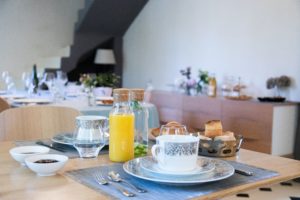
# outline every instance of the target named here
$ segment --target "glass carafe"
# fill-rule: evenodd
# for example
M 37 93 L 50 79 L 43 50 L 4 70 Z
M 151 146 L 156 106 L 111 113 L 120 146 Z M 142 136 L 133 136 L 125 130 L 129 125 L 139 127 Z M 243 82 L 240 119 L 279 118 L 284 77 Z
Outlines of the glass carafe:
M 134 144 L 134 155 L 135 157 L 146 156 L 148 151 L 148 128 L 149 112 L 147 108 L 144 103 L 144 89 L 131 89 L 130 94 L 131 92 L 131 107 L 134 113 L 135 117 L 135 123 Z
M 114 89 L 113 94 L 114 100 L 114 104 L 109 116 L 109 130 L 110 134 L 109 147 L 109 157 L 111 161 L 118 162 L 124 162 L 130 160 L 134 158 L 134 113 L 133 113 L 129 103 L 130 101 L 129 94 L 129 90 L 121 88 L 122 89 Z

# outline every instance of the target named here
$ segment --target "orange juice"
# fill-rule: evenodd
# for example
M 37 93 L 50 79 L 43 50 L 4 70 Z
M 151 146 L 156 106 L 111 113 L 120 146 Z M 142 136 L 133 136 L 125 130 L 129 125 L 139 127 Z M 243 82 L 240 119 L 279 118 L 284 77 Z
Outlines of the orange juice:
M 124 162 L 130 160 L 134 158 L 134 114 L 110 114 L 109 119 L 110 138 L 109 141 L 109 157 L 111 161 L 118 162 Z

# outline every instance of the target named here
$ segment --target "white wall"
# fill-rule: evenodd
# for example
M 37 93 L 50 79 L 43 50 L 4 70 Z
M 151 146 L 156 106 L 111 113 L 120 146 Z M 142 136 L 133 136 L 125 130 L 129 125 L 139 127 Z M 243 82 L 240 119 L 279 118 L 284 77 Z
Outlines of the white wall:
M 84 6 L 84 0 L 0 0 L 0 71 L 8 71 L 14 76 L 15 80 L 20 79 L 22 71 L 31 71 L 34 62 L 38 64 L 38 68 L 40 72 L 46 63 L 52 63 L 55 65 L 60 62 L 58 62 L 57 56 L 59 56 L 60 50 L 72 44 L 73 40 L 74 24 L 78 16 L 78 10 Z M 58 68 L 59 66 L 51 66 L 54 68 Z
M 286 94 L 289 99 L 300 101 L 300 0 L 294 0 L 194 0 L 150 0 L 126 33 L 124 40 L 124 87 L 145 87 L 147 80 L 152 80 L 155 89 L 170 89 L 166 85 L 173 82 L 176 77 L 180 77 L 179 70 L 189 66 L 193 67 L 193 76 L 196 77 L 198 69 L 203 69 L 216 73 L 219 84 L 225 75 L 240 76 L 247 85 L 249 94 L 256 96 L 263 96 L 273 94 L 265 88 L 265 83 L 268 78 L 274 76 L 287 75 L 293 77 L 293 85 Z

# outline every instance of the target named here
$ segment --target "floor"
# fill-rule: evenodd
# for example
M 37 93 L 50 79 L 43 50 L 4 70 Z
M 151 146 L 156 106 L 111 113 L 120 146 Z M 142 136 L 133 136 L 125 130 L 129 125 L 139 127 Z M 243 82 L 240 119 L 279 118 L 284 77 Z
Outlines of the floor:
M 221 199 L 224 200 L 300 200 L 300 181 L 286 181 L 288 182 L 283 182 L 279 184 L 273 185 L 266 187 L 251 190 L 231 196 Z

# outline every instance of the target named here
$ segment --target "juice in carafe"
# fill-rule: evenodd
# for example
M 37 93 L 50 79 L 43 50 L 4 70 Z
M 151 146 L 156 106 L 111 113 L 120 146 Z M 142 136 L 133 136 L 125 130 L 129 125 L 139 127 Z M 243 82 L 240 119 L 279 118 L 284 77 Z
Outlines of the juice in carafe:
M 134 115 L 129 104 L 129 90 L 121 88 L 122 89 L 114 89 L 113 94 L 114 92 L 114 104 L 109 116 L 109 130 L 110 134 L 109 147 L 109 157 L 111 161 L 118 162 L 124 162 L 130 160 L 134 158 Z
M 110 132 L 109 153 L 110 161 L 121 162 L 127 161 L 134 158 L 134 115 L 132 114 L 127 115 L 123 114 L 117 114 L 115 115 L 111 114 L 109 118 L 110 128 Z

